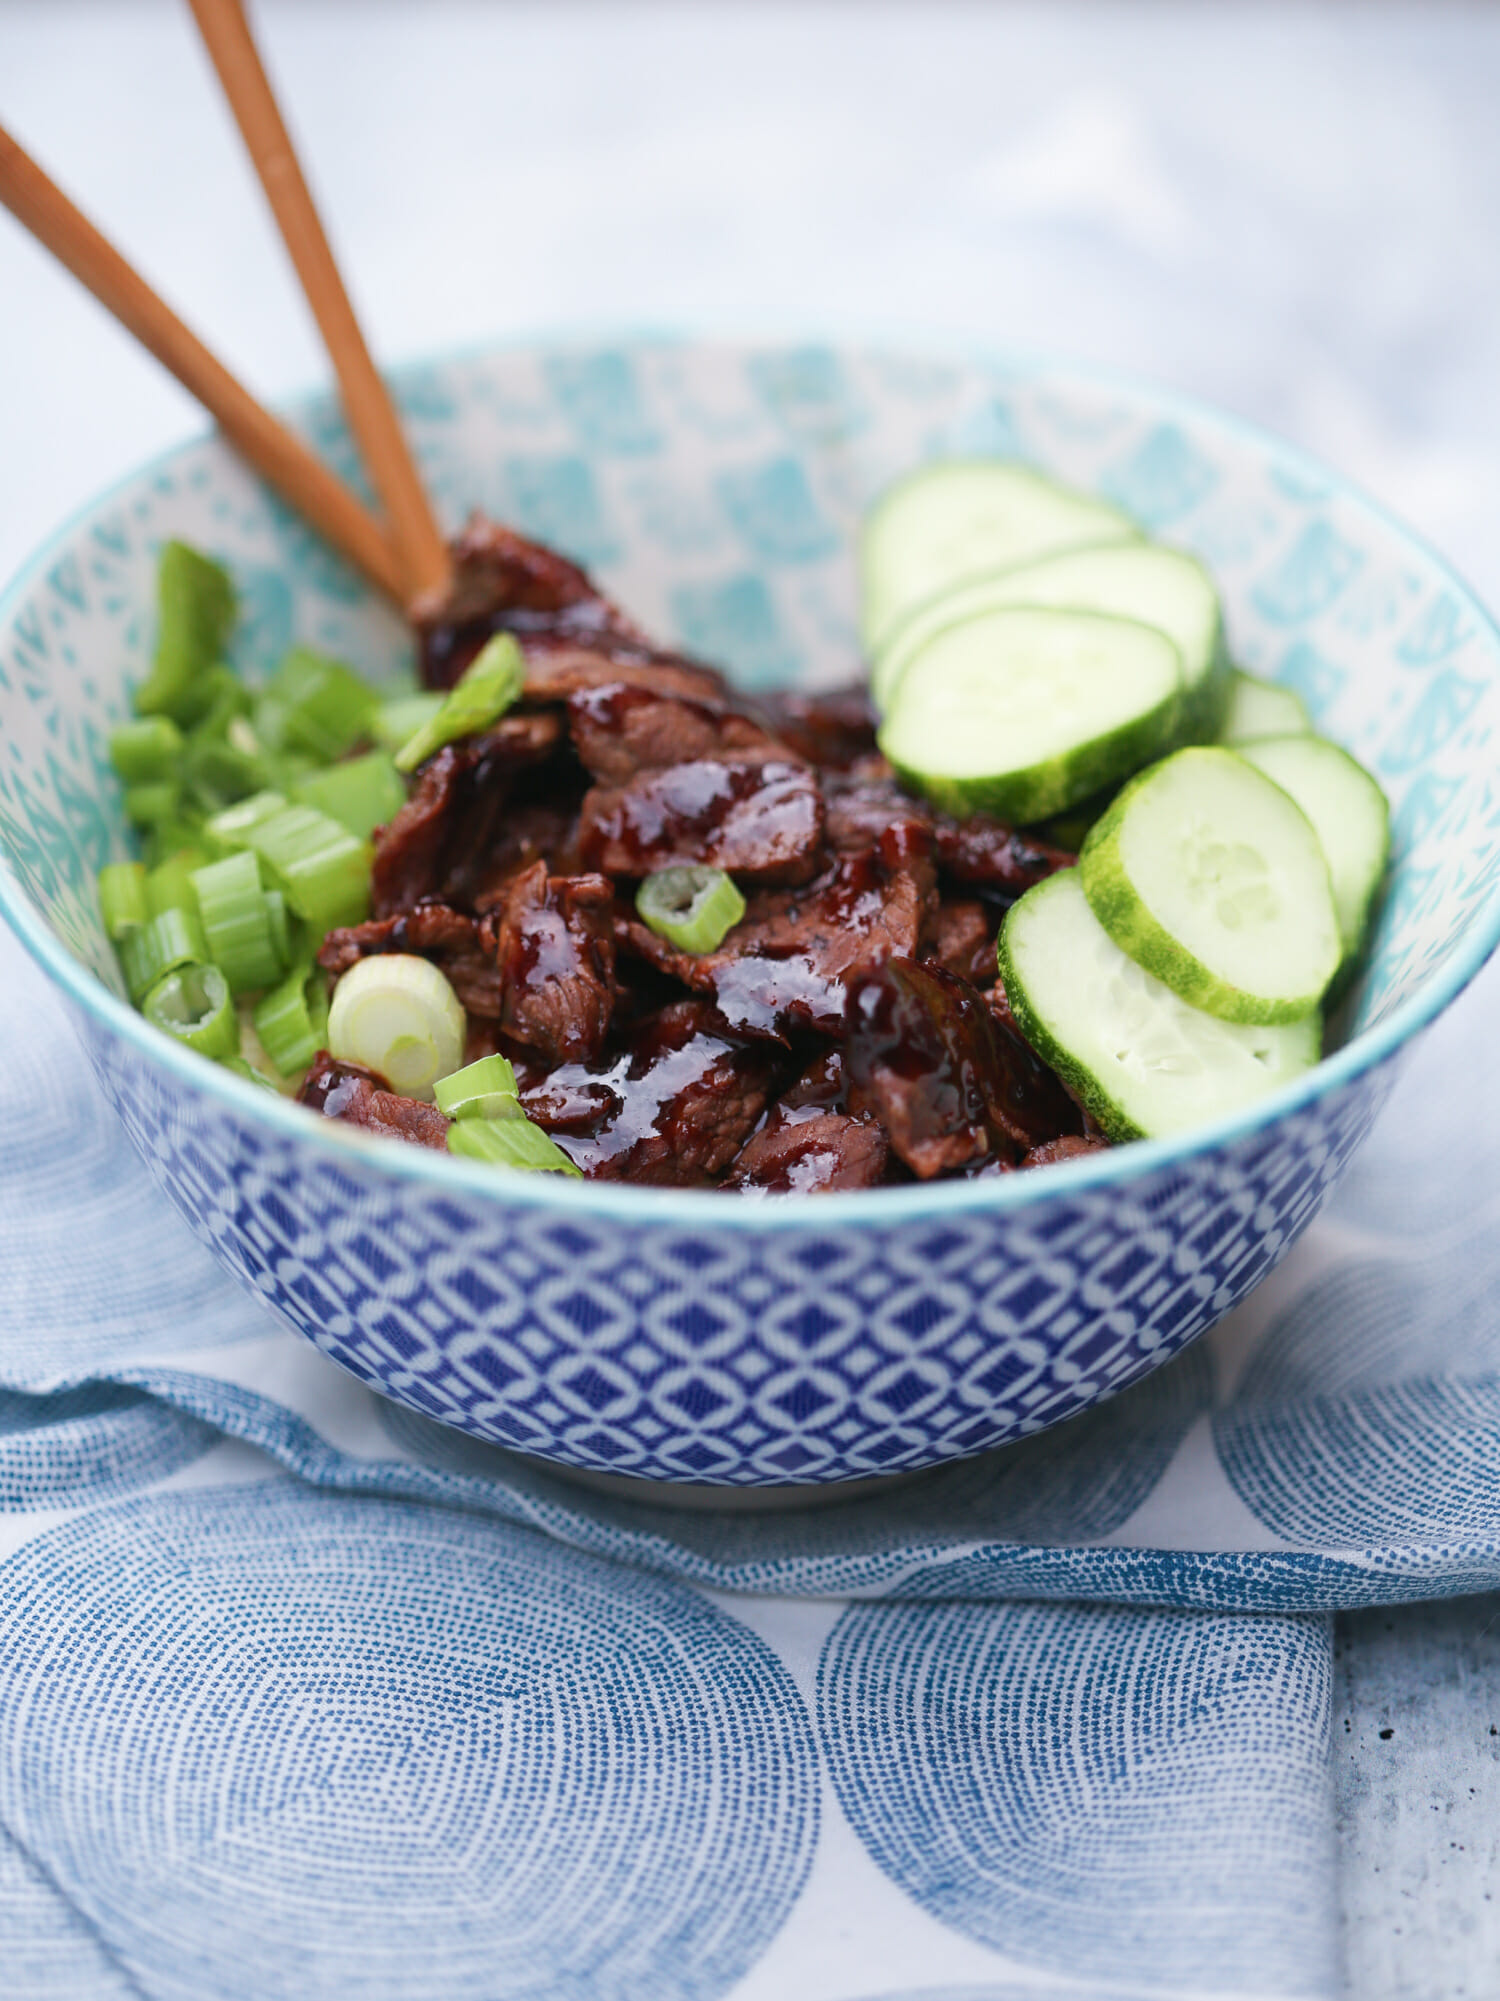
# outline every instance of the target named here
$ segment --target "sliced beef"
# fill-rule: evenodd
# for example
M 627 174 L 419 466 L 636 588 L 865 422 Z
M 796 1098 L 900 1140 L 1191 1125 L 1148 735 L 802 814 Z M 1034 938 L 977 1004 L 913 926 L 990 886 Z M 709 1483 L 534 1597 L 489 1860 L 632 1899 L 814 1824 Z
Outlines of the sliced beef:
M 701 700 L 664 692 L 636 681 L 616 681 L 574 691 L 568 702 L 568 724 L 580 760 L 599 783 L 622 788 L 644 772 L 706 759 L 751 763 L 771 761 L 794 763 L 800 759 L 751 715 L 720 700 Z
M 579 828 L 579 852 L 584 865 L 608 874 L 636 878 L 674 865 L 698 863 L 723 869 L 749 881 L 771 884 L 802 884 L 817 872 L 822 848 L 823 807 L 816 776 L 807 766 L 776 761 L 702 759 L 644 772 L 626 787 L 596 786 L 584 799 Z
M 498 1020 L 500 1013 L 500 978 L 495 957 L 493 938 L 475 918 L 438 901 L 419 903 L 403 913 L 328 932 L 318 953 L 318 963 L 336 980 L 362 957 L 402 952 L 432 960 L 448 977 L 465 1009 L 473 1016 Z
M 880 847 L 893 866 L 903 857 L 929 856 L 933 849 L 933 819 L 929 808 L 903 791 L 883 759 L 876 758 L 845 774 L 824 775 L 828 845 L 840 852 L 859 852 L 871 847 Z
M 941 872 L 967 886 L 997 890 L 1013 898 L 1056 871 L 1076 864 L 1076 854 L 1049 844 L 980 814 L 962 820 L 939 814 L 934 816 L 934 853 Z
M 309 1069 L 298 1092 L 298 1101 L 325 1115 L 360 1127 L 366 1130 L 438 1150 L 446 1150 L 448 1121 L 436 1106 L 393 1093 L 374 1072 L 321 1052 Z
M 922 956 L 980 988 L 996 978 L 996 927 L 985 905 L 979 900 L 942 901 L 923 941 Z
M 1034 1053 L 1022 1034 L 1010 1008 L 1002 979 L 992 970 L 992 982 L 983 997 L 997 1029 L 1007 1077 L 1006 1088 L 996 1113 L 1008 1134 L 1025 1151 L 1059 1137 L 1103 1138 L 1053 1070 Z
M 1110 1150 L 1109 1143 L 1100 1136 L 1067 1134 L 1041 1143 L 1028 1151 L 1020 1163 L 1022 1168 L 1029 1169 L 1087 1156 L 1098 1152 Z
M 516 777 L 534 767 L 550 767 L 564 740 L 562 721 L 555 713 L 512 713 L 483 734 L 445 746 L 422 766 L 409 798 L 388 826 L 376 832 L 372 873 L 372 910 L 380 917 L 406 909 L 424 897 L 468 904 L 493 874 L 493 852 L 506 841 L 505 814 Z
M 723 1185 L 729 1189 L 814 1193 L 876 1186 L 883 1178 L 889 1154 L 888 1136 L 874 1119 L 810 1106 L 795 1108 L 779 1103 L 739 1153 Z
M 576 689 L 641 668 L 686 692 L 723 693 L 724 683 L 712 670 L 655 649 L 636 625 L 598 590 L 585 571 L 558 554 L 475 513 L 452 545 L 454 577 L 448 593 L 424 601 L 415 608 L 423 681 L 431 688 L 451 687 L 491 635 L 504 630 L 515 634 L 527 660 L 527 697 L 551 701 L 564 699 Z
M 757 707 L 778 739 L 816 766 L 828 771 L 847 771 L 862 759 L 875 754 L 877 718 L 864 685 L 811 694 L 790 690 L 773 691 L 758 698 Z
M 613 887 L 604 876 L 589 874 L 566 877 L 549 875 L 545 861 L 539 860 L 513 878 L 495 912 L 484 921 L 487 932 L 493 926 L 502 1029 L 516 1040 L 535 1049 L 551 1063 L 587 1062 L 599 1053 L 608 1032 L 614 1001 Z
M 738 1034 L 783 1039 L 799 1028 L 837 1037 L 843 1033 L 847 982 L 893 957 L 915 955 L 933 892 L 908 869 L 887 870 L 874 852 L 839 856 L 806 891 L 763 892 L 750 899 L 745 918 L 730 932 L 717 952 L 697 956 L 679 951 L 633 920 L 618 922 L 617 935 L 625 949 L 644 957 L 698 991 L 712 996 L 725 1020 Z
M 998 1116 L 1007 1081 L 998 1030 L 978 991 L 937 965 L 894 960 L 850 985 L 845 1059 L 850 1107 L 872 1112 L 887 1129 L 894 1152 L 922 1179 L 953 1172 L 993 1155 L 1015 1157 L 1018 1151 Z
M 763 1113 L 777 1073 L 773 1054 L 733 1043 L 708 1004 L 688 999 L 663 1010 L 632 1030 L 623 1053 L 609 1066 L 562 1065 L 522 1097 L 528 1116 L 564 1137 L 569 1154 L 588 1177 L 659 1185 L 702 1186 L 716 1179 L 733 1160 Z

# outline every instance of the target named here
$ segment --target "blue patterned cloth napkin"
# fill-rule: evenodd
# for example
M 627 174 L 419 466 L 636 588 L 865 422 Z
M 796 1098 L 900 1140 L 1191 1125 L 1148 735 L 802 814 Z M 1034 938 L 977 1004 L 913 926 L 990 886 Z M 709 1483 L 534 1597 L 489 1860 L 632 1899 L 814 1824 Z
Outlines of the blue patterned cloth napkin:
M 373 1397 L 224 1278 L 154 1188 L 107 1110 L 45 985 L 7 938 L 0 943 L 0 1985 L 20 2001 L 109 1997 L 412 2001 L 1080 2001 L 1333 1995 L 1338 1985 L 1329 1736 L 1330 1609 L 1500 1584 L 1500 978 L 1494 970 L 1430 1036 L 1330 1213 L 1232 1320 L 1135 1390 L 1052 1434 L 867 1495 L 794 1511 L 680 1508 L 585 1486 Z

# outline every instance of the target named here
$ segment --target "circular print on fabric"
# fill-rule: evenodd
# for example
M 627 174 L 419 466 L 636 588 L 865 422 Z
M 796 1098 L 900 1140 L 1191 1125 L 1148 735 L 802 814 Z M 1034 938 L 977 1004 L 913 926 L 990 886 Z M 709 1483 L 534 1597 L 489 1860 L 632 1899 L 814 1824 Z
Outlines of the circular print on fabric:
M 735 1982 L 778 1931 L 805 1877 L 816 1834 L 816 1753 L 796 1687 L 763 1642 L 691 1591 L 566 1550 L 536 1535 L 453 1509 L 336 1497 L 279 1484 L 158 1496 L 75 1521 L 30 1545 L 0 1573 L 10 1645 L 31 1665 L 9 1708 L 0 1813 L 158 2001 L 360 1995 L 362 2001 L 707 2000 Z
M 1476 1243 L 1471 1253 L 1414 1260 L 1351 1258 L 1319 1277 L 1275 1319 L 1246 1367 L 1231 1402 L 1214 1416 L 1214 1442 L 1228 1480 L 1255 1516 L 1295 1545 L 1375 1551 L 1492 1540 L 1500 1526 L 1500 1325 L 1495 1317 L 1495 1255 Z
M 219 1438 L 215 1429 L 133 1387 L 95 1381 L 44 1397 L 0 1391 L 0 1512 L 65 1507 L 115 1498 L 164 1479 L 204 1454 Z
M 819 1729 L 843 1811 L 879 1867 L 935 1918 L 985 1945 L 1066 1976 L 1192 1984 L 1196 1990 L 1301 1991 L 1328 1953 L 1329 1870 L 1325 1739 L 1329 1693 L 1328 1643 L 1321 1622 L 1071 1606 L 959 1603 L 852 1607 L 827 1638 L 819 1671 Z

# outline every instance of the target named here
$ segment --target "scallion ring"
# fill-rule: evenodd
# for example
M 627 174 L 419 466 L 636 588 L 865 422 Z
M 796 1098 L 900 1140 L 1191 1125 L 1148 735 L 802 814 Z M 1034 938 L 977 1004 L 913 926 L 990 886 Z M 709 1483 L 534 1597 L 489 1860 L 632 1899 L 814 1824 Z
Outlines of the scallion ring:
M 523 1116 L 514 1068 L 506 1058 L 495 1054 L 480 1059 L 441 1079 L 435 1087 L 435 1099 L 440 1110 L 453 1119 L 484 1118 L 518 1118 Z
M 229 984 L 222 972 L 215 965 L 191 964 L 168 973 L 150 991 L 142 1008 L 147 1020 L 188 1047 L 208 1057 L 221 1059 L 236 1054 L 239 1046 L 238 1022 Z
M 719 868 L 686 864 L 656 872 L 644 879 L 637 896 L 637 911 L 648 928 L 683 951 L 696 955 L 714 951 L 745 914 L 745 900 L 730 876 Z
M 455 1120 L 447 1132 L 448 1151 L 454 1155 L 514 1170 L 557 1173 L 577 1177 L 582 1172 L 546 1132 L 523 1117 L 463 1118 Z
M 340 978 L 328 1014 L 328 1048 L 334 1057 L 362 1065 L 383 1076 L 394 1090 L 408 1096 L 431 1100 L 436 1082 L 460 1067 L 467 1030 L 465 1013 L 444 973 L 428 961 L 408 954 L 376 955 L 360 960 Z

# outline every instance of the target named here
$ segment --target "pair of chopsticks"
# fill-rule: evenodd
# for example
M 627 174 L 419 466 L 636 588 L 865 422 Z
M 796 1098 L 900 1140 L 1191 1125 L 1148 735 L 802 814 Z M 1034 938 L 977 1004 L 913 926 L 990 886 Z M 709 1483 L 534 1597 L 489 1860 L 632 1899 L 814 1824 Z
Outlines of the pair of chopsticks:
M 0 202 L 203 404 L 238 451 L 304 519 L 384 593 L 403 607 L 449 583 L 448 552 L 392 402 L 364 341 L 243 9 L 242 0 L 188 0 L 221 82 L 337 375 L 344 410 L 384 515 L 378 519 L 289 429 L 259 404 L 4 129 L 0 126 Z

